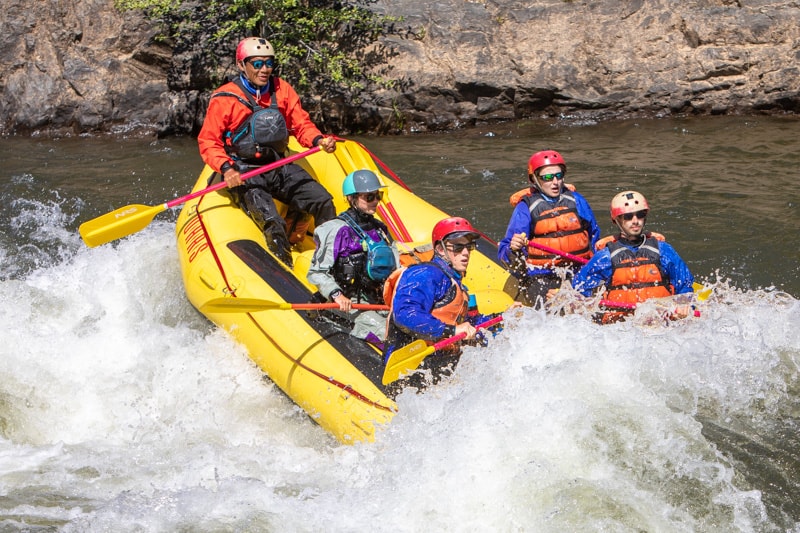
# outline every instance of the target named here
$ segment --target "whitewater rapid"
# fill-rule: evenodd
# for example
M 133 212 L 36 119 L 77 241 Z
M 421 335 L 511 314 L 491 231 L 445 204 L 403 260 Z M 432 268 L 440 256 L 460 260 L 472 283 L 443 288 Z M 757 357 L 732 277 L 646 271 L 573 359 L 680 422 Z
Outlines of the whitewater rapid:
M 243 349 L 193 309 L 184 296 L 171 221 L 160 220 L 121 242 L 90 249 L 64 227 L 71 222 L 56 204 L 18 207 L 19 219 L 35 237 L 25 250 L 3 246 L 1 259 L 16 274 L 0 279 L 0 315 L 3 325 L 0 352 L 0 530 L 39 526 L 68 531 L 546 531 L 767 531 L 775 528 L 763 497 L 734 455 L 719 447 L 731 437 L 777 449 L 787 421 L 797 416 L 800 306 L 794 298 L 775 290 L 740 291 L 720 279 L 700 279 L 715 292 L 700 308 L 702 316 L 666 324 L 643 320 L 600 326 L 581 315 L 559 316 L 529 309 L 507 313 L 505 329 L 484 348 L 467 348 L 454 377 L 421 395 L 408 390 L 398 397 L 399 412 L 372 444 L 341 445 L 319 428 L 251 363 Z

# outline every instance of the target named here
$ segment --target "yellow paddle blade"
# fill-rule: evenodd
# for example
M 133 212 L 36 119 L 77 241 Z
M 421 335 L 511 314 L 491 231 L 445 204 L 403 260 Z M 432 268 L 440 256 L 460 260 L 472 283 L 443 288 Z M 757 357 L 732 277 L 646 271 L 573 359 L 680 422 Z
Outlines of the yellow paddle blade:
M 387 385 L 397 380 L 403 375 L 416 370 L 425 358 L 436 350 L 435 346 L 429 346 L 425 341 L 420 339 L 408 345 L 393 352 L 387 361 L 382 380 L 383 385 Z
M 81 236 L 87 246 L 94 247 L 126 236 L 141 230 L 148 225 L 157 214 L 167 209 L 167 204 L 152 206 L 133 204 L 121 208 L 81 224 L 79 230 Z
M 702 302 L 709 298 L 712 292 L 712 289 L 706 289 L 702 284 L 695 282 L 693 285 L 693 289 L 697 296 L 697 300 Z
M 242 298 L 222 297 L 210 300 L 201 306 L 199 310 L 203 313 L 229 313 L 233 312 L 246 313 L 257 312 L 272 309 L 292 309 L 292 304 L 284 302 L 275 302 L 254 298 Z

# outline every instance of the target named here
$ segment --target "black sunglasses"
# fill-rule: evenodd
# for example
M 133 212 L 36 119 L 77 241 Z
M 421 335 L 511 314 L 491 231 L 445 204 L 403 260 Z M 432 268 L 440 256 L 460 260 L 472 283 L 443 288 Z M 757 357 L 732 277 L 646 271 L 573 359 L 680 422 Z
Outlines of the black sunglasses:
M 255 70 L 260 70 L 265 66 L 268 68 L 273 68 L 275 63 L 274 58 L 268 58 L 265 60 L 253 60 L 249 62 Z
M 630 221 L 635 217 L 640 220 L 644 220 L 648 214 L 648 210 L 642 210 L 636 212 L 630 213 L 626 213 L 621 216 L 624 221 Z
M 380 201 L 383 199 L 383 191 L 376 191 L 378 192 L 363 193 L 359 193 L 359 197 L 363 199 L 367 202 Z
M 470 252 L 475 250 L 477 245 L 474 241 L 466 243 L 446 243 L 445 246 L 448 250 L 455 254 L 459 254 L 465 249 L 469 250 Z
M 555 179 L 561 180 L 565 177 L 563 172 L 556 172 L 558 173 L 544 174 L 539 175 L 540 179 L 545 182 L 549 182 Z

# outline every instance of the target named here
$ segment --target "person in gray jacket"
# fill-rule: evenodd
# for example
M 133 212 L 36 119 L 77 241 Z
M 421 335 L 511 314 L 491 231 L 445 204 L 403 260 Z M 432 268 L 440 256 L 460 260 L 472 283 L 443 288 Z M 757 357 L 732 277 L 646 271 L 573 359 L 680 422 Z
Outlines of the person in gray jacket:
M 352 308 L 353 303 L 383 304 L 383 284 L 387 277 L 399 266 L 399 255 L 385 224 L 374 216 L 378 205 L 382 199 L 385 186 L 374 172 L 365 169 L 352 172 L 344 179 L 342 191 L 350 207 L 336 218 L 316 227 L 314 234 L 316 248 L 306 279 L 316 286 L 323 296 L 339 305 L 339 311 L 348 315 L 355 322 L 351 334 L 359 338 L 379 343 L 385 339 L 387 311 L 359 311 Z

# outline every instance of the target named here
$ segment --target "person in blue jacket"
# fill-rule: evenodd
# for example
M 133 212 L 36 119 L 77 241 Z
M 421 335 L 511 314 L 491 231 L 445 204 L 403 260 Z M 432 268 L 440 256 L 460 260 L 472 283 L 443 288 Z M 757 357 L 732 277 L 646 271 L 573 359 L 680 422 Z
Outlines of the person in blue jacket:
M 480 235 L 467 220 L 459 217 L 450 217 L 439 222 L 433 227 L 432 236 L 434 256 L 431 261 L 413 265 L 391 277 L 385 292 L 391 310 L 384 358 L 385 362 L 394 350 L 402 347 L 418 339 L 423 339 L 431 343 L 463 333 L 466 341 L 475 340 L 478 333 L 472 322 L 478 323 L 486 318 L 479 315 L 468 316 L 470 298 L 467 287 L 463 286 L 463 277 L 467 269 L 472 252 Z M 454 367 L 460 352 L 456 348 L 449 351 L 444 350 L 426 358 L 421 367 L 434 369 L 433 383 L 450 373 Z
M 611 219 L 619 230 L 618 234 L 601 239 L 597 244 L 597 250 L 593 257 L 572 279 L 572 286 L 584 296 L 590 296 L 600 287 L 606 291 L 604 296 L 607 301 L 625 304 L 635 304 L 649 299 L 693 292 L 694 279 L 688 267 L 672 246 L 667 243 L 662 235 L 644 230 L 649 210 L 649 204 L 643 195 L 635 191 L 625 191 L 616 195 L 611 202 Z
M 565 182 L 567 167 L 562 155 L 553 150 L 543 150 L 532 155 L 528 164 L 528 175 L 531 186 L 511 196 L 511 204 L 515 206 L 504 237 L 498 245 L 498 259 L 520 281 L 521 289 L 516 299 L 526 305 L 542 305 L 549 290 L 559 288 L 565 276 L 568 280 L 578 267 L 579 261 L 589 259 L 600 236 L 600 230 L 590 205 L 574 186 Z M 565 271 L 563 275 L 553 268 L 562 266 Z

